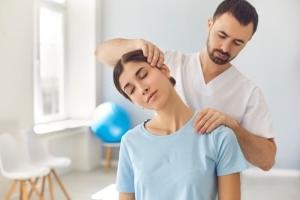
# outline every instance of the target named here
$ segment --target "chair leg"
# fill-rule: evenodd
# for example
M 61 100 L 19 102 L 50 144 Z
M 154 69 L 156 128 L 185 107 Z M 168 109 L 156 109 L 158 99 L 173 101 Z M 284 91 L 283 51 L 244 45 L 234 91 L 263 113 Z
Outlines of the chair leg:
M 26 180 L 23 180 L 22 183 L 23 183 L 22 186 L 23 187 L 22 190 L 23 190 L 22 193 L 22 200 L 28 200 L 28 195 L 26 183 Z
M 49 189 L 50 197 L 51 200 L 54 200 L 53 187 L 51 178 L 50 173 L 47 175 L 49 185 Z
M 30 200 L 33 190 L 32 186 L 29 192 L 28 197 Z M 39 180 L 39 178 L 36 178 L 34 181 L 34 185 L 36 186 Z M 31 180 L 27 180 L 30 182 L 31 184 Z
M 39 200 L 44 200 L 44 199 L 41 193 L 40 194 L 40 190 L 39 192 L 38 189 L 36 187 L 36 181 L 28 180 L 29 184 L 30 182 L 31 187 L 31 191 L 35 191 L 39 198 Z
M 18 181 L 14 180 L 10 187 L 8 192 L 5 197 L 5 200 L 10 200 L 11 196 L 15 190 L 16 186 L 16 185 Z
M 71 199 L 64 186 L 62 182 L 54 169 L 53 170 L 52 168 L 51 173 L 53 173 L 54 176 L 59 185 L 65 196 L 68 200 L 70 200 Z
M 19 181 L 20 185 L 20 188 L 19 199 L 22 200 L 23 196 L 23 181 L 21 180 Z
M 106 147 L 106 154 L 105 152 L 106 156 L 105 165 L 105 170 L 108 171 L 111 169 L 112 154 L 113 153 L 112 151 L 112 147 Z
M 47 176 L 44 176 L 42 179 L 41 193 L 41 194 L 44 198 L 45 184 L 45 183 Z

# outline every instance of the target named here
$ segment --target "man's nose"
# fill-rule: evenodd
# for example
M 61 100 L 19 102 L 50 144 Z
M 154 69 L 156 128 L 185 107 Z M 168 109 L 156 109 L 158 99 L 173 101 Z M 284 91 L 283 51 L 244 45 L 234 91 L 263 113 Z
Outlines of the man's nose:
M 230 48 L 231 44 L 229 40 L 228 41 L 224 41 L 221 47 L 221 48 L 224 53 L 228 53 L 230 50 Z

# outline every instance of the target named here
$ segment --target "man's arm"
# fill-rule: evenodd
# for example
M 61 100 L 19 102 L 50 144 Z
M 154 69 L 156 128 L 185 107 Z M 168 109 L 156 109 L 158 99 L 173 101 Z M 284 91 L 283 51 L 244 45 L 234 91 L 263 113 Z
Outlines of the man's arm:
M 148 41 L 141 39 L 131 39 L 115 38 L 117 39 L 108 40 L 98 45 L 95 52 L 96 58 L 98 61 L 107 66 L 114 67 L 117 62 L 121 57 L 125 53 L 139 49 L 143 51 L 144 56 L 147 57 L 147 62 L 153 66 L 157 66 L 159 67 L 163 65 L 164 61 L 164 55 L 160 49 L 155 45 Z
M 223 124 L 232 129 L 236 135 L 244 155 L 247 160 L 252 164 L 266 171 L 271 169 L 274 164 L 275 160 L 276 150 L 276 145 L 273 139 L 269 139 L 258 136 L 252 133 L 247 130 L 235 120 L 229 116 L 216 110 L 208 108 L 200 112 L 196 120 L 194 125 L 196 130 L 201 133 L 211 132 L 213 130 L 217 127 Z
M 120 192 L 119 195 L 119 200 L 135 200 L 135 198 L 134 193 L 126 193 Z
M 240 182 L 240 173 L 229 174 L 231 175 L 219 176 L 218 179 L 218 200 L 239 200 L 241 199 Z
M 266 171 L 271 169 L 275 162 L 276 149 L 276 145 L 274 141 L 274 139 L 269 139 L 265 138 L 255 135 L 247 130 L 237 122 L 231 128 L 235 133 L 237 137 L 239 143 L 246 159 L 252 164 Z

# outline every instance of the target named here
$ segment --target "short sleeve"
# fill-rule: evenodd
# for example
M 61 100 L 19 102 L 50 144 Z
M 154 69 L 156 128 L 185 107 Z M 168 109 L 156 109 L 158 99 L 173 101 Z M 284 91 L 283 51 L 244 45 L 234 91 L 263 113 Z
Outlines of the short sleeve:
M 247 164 L 243 154 L 241 150 L 236 137 L 232 130 L 226 127 L 223 127 L 218 129 L 218 131 L 215 135 L 215 141 L 217 150 L 216 154 L 217 176 L 222 176 L 231 174 L 243 171 L 243 170 L 247 169 Z
M 260 89 L 259 88 L 255 88 L 252 93 L 248 101 L 246 110 L 242 120 L 241 123 L 243 127 L 250 131 L 252 133 L 259 136 L 267 138 L 274 138 L 274 134 L 273 132 L 271 115 L 263 95 Z
M 128 150 L 126 147 L 126 141 L 123 140 L 125 140 L 124 137 L 123 137 L 121 142 L 119 154 L 118 168 L 117 173 L 117 181 L 116 185 L 117 189 L 119 192 L 134 193 L 134 175 L 131 161 L 129 155 Z

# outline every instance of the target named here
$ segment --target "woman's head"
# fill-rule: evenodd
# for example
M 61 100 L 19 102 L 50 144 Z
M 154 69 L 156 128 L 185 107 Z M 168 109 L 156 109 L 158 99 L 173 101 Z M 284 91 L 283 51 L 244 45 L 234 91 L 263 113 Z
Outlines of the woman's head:
M 120 93 L 126 98 L 135 103 L 141 106 L 151 109 L 157 109 L 165 98 L 169 96 L 170 89 L 172 89 L 175 84 L 175 79 L 169 76 L 169 69 L 165 65 L 160 68 L 152 67 L 147 62 L 147 58 L 143 54 L 142 50 L 137 50 L 135 51 L 129 52 L 123 55 L 114 68 L 113 75 L 114 82 L 115 86 Z

